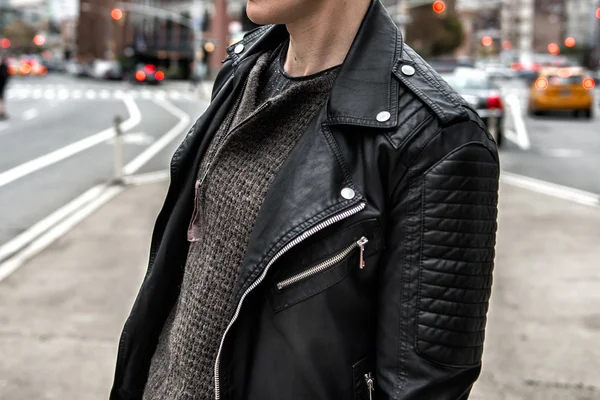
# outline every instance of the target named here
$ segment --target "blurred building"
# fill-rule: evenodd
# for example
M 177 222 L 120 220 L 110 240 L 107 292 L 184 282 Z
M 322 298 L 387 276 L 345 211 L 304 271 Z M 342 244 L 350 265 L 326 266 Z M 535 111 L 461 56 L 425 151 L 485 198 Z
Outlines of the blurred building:
M 511 48 L 518 51 L 528 53 L 532 52 L 533 46 L 533 23 L 534 4 L 535 0 L 505 0 L 501 12 L 501 34 L 503 42 L 510 44 Z
M 597 0 L 566 0 L 566 25 L 565 34 L 566 36 L 575 38 L 578 44 L 583 45 L 592 45 L 594 42 L 595 32 L 598 21 L 595 15 L 595 11 L 597 7 L 600 7 L 600 2 Z
M 494 41 L 492 49 L 494 52 L 499 51 L 501 43 L 501 33 L 500 29 L 501 25 L 500 12 L 502 4 L 502 0 L 489 0 L 485 1 L 475 0 L 458 0 L 456 7 L 459 16 L 463 27 L 465 37 L 463 46 L 456 52 L 460 55 L 471 56 L 477 53 L 481 48 L 481 40 L 487 36 L 491 37 Z
M 565 0 L 505 0 L 503 4 L 501 22 L 502 40 L 507 42 L 515 50 L 522 53 L 548 53 L 548 44 L 553 43 L 561 44 L 565 39 L 567 15 Z
M 118 0 L 80 0 L 79 7 L 79 14 L 77 24 L 77 36 L 76 40 L 77 56 L 78 62 L 87 63 L 97 59 L 108 59 L 115 58 L 116 54 L 123 51 L 124 45 L 124 31 L 123 33 L 124 20 L 118 21 L 114 21 L 111 17 L 110 13 L 112 8 L 116 6 Z
M 8 3 L 10 7 L 17 11 L 19 15 L 19 19 L 28 25 L 41 30 L 47 28 L 48 16 L 48 5 L 47 0 L 9 0 Z
M 123 18 L 118 21 L 111 21 L 110 12 L 117 4 L 116 0 L 80 0 L 80 15 L 77 35 L 78 53 L 81 58 L 87 60 L 106 58 L 117 58 L 125 53 L 132 54 L 137 61 L 152 63 L 171 69 L 173 74 L 187 75 L 195 56 L 200 56 L 217 70 L 220 65 L 220 60 L 225 57 L 225 50 L 232 35 L 242 29 L 239 21 L 244 11 L 245 0 L 171 0 L 167 2 L 158 0 L 128 0 L 129 6 L 124 6 Z M 200 39 L 195 43 L 195 26 L 202 32 Z

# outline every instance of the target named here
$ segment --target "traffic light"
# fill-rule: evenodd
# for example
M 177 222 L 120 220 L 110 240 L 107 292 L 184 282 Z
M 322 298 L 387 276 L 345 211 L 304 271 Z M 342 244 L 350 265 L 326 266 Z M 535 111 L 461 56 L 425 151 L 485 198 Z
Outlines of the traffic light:
M 570 48 L 575 47 L 576 43 L 576 39 L 573 37 L 567 37 L 564 42 L 565 46 Z
M 483 46 L 488 47 L 492 45 L 493 43 L 493 41 L 492 37 L 488 36 L 484 36 L 481 41 Z
M 36 34 L 33 39 L 33 43 L 38 46 L 42 46 L 45 44 L 46 40 L 44 36 L 40 34 Z
M 596 18 L 600 19 L 600 8 L 597 8 L 595 13 L 596 17 Z
M 433 11 L 438 14 L 439 14 L 445 11 L 446 7 L 446 5 L 444 1 L 438 0 L 433 3 Z
M 557 43 L 550 43 L 548 46 L 548 52 L 554 55 L 556 55 L 560 53 L 560 48 Z
M 11 44 L 11 41 L 7 38 L 3 38 L 1 39 L 0 40 L 0 48 L 5 49 L 6 49 L 10 48 Z
M 110 14 L 112 19 L 116 21 L 122 20 L 123 14 L 122 10 L 118 8 L 113 8 L 115 9 L 112 9 Z

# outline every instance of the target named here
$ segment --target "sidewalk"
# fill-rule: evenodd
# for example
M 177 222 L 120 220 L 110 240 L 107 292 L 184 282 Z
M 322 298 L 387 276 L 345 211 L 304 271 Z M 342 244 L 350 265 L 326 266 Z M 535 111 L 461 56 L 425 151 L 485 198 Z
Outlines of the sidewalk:
M 107 399 L 112 377 L 119 334 L 145 271 L 150 235 L 155 218 L 163 201 L 166 182 L 129 188 L 0 284 L 0 400 L 96 400 Z M 489 320 L 483 372 L 471 398 L 475 400 L 595 400 L 600 398 L 600 279 L 600 209 L 577 205 L 503 184 L 501 191 L 501 203 L 495 283 Z

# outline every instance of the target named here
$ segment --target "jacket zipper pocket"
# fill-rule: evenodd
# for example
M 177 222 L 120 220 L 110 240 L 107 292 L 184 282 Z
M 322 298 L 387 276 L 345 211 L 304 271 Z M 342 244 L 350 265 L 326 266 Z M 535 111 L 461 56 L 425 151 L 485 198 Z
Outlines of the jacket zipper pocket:
M 365 265 L 364 260 L 364 249 L 369 240 L 365 237 L 363 237 L 341 252 L 330 258 L 304 271 L 282 281 L 277 284 L 277 289 L 282 290 L 296 283 L 311 277 L 328 269 L 336 265 L 349 255 L 352 251 L 358 247 L 360 250 L 360 258 L 359 265 L 360 269 L 363 269 Z
M 374 379 L 371 372 L 365 374 L 365 381 L 367 385 L 369 396 L 369 400 L 373 400 L 374 384 Z

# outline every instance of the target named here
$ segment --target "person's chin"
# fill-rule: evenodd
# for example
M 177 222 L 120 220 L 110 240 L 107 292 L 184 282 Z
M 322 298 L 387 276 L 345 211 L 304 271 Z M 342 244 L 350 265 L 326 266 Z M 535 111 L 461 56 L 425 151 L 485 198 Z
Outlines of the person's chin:
M 267 6 L 258 4 L 260 1 L 253 0 L 249 0 L 247 6 L 246 10 L 248 18 L 254 23 L 258 25 L 264 25 L 275 24 L 279 23 L 269 11 Z

